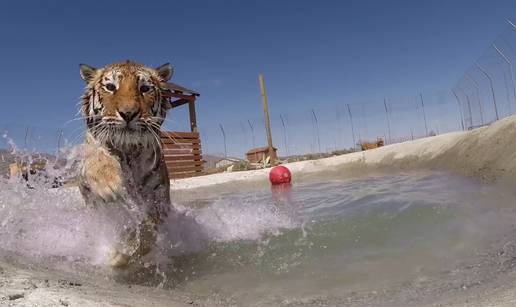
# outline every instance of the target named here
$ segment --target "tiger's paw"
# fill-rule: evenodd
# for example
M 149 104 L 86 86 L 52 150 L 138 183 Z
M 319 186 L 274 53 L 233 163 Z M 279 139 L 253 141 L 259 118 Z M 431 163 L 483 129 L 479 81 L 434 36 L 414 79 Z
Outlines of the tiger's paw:
M 113 268 L 123 268 L 128 266 L 130 262 L 131 258 L 130 256 L 122 253 L 114 249 L 113 249 L 109 252 L 108 257 L 108 264 Z
M 100 148 L 94 150 L 88 151 L 84 161 L 83 170 L 83 175 L 92 193 L 96 195 L 106 202 L 112 201 L 117 199 L 123 190 L 122 173 L 121 167 L 119 161 L 105 150 Z

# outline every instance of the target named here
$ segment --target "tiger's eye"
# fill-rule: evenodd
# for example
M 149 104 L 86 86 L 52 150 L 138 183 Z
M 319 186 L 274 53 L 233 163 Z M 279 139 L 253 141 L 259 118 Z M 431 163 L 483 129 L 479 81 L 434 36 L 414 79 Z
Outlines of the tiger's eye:
M 105 85 L 106 89 L 109 91 L 114 92 L 116 90 L 116 86 L 112 83 L 109 83 Z
M 140 92 L 143 93 L 145 93 L 149 91 L 150 89 L 151 88 L 147 85 L 142 85 L 140 88 Z

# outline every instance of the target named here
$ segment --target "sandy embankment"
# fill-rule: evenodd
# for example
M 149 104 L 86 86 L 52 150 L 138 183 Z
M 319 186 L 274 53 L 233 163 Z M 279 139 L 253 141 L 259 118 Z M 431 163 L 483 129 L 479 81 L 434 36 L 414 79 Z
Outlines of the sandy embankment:
M 448 169 L 464 175 L 478 177 L 489 182 L 497 180 L 509 182 L 516 181 L 516 117 L 510 117 L 486 127 L 467 132 L 458 132 L 389 146 L 365 152 L 360 152 L 313 161 L 296 162 L 288 165 L 296 181 L 316 177 L 321 173 L 353 176 L 376 171 L 423 169 Z M 203 301 L 198 301 L 187 294 L 178 292 L 174 296 L 175 303 L 169 300 L 170 292 L 136 286 L 106 284 L 102 286 L 95 281 L 71 281 L 61 274 L 26 268 L 21 269 L 17 266 L 0 262 L 0 305 L 13 306 L 170 306 L 190 304 L 205 305 Z M 516 274 L 505 274 L 496 285 L 488 286 L 465 295 L 440 302 L 436 305 L 472 305 L 498 305 L 516 303 Z M 248 184 L 267 184 L 268 169 L 244 172 L 226 173 L 173 181 L 172 191 L 186 191 L 196 188 L 226 188 Z
M 431 169 L 444 169 L 453 171 L 466 176 L 478 177 L 487 181 L 501 180 L 516 181 L 516 115 L 499 121 L 489 126 L 466 132 L 456 132 L 387 146 L 377 149 L 316 160 L 291 163 L 287 165 L 292 172 L 294 180 L 301 180 L 315 176 L 323 172 L 327 174 L 334 173 L 351 177 L 372 171 L 392 170 Z M 172 181 L 172 190 L 184 190 L 198 188 L 212 187 L 221 185 L 258 184 L 267 184 L 268 168 L 254 171 L 223 173 Z

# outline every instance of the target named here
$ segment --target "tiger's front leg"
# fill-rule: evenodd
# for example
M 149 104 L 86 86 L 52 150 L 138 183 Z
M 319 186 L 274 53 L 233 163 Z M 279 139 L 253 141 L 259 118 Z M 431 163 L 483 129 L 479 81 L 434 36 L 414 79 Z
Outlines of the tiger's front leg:
M 108 256 L 109 265 L 114 268 L 122 268 L 136 262 L 151 251 L 153 247 L 156 243 L 158 230 L 157 229 L 158 225 L 149 215 L 134 228 L 122 233 L 117 246 L 112 248 Z
M 86 149 L 81 172 L 81 176 L 83 177 L 83 181 L 86 185 L 90 193 L 101 198 L 104 202 L 110 202 L 119 199 L 123 191 L 122 171 L 119 160 L 110 154 L 105 148 L 88 144 Z

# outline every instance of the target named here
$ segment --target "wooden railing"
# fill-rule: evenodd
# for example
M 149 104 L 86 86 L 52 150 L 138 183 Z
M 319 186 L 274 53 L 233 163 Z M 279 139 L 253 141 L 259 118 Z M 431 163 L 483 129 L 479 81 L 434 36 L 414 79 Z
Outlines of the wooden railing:
M 201 143 L 198 132 L 182 132 L 162 131 L 161 134 L 163 145 L 164 156 L 170 178 L 175 179 L 191 177 L 201 175 L 203 174 L 203 165 Z

